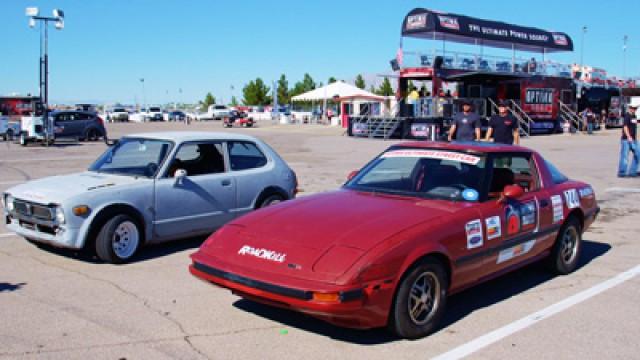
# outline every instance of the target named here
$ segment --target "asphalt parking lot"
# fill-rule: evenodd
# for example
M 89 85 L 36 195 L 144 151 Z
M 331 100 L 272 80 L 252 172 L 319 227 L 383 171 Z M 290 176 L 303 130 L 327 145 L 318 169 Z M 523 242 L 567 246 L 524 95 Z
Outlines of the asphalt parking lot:
M 540 359 L 544 358 L 623 359 L 638 358 L 636 336 L 640 331 L 640 276 L 636 276 L 640 262 L 640 179 L 616 179 L 620 129 L 601 131 L 595 135 L 541 136 L 523 140 L 523 144 L 541 152 L 568 176 L 593 184 L 603 212 L 585 236 L 580 268 L 569 276 L 554 277 L 536 264 L 451 297 L 443 327 L 429 337 L 414 341 L 397 340 L 382 330 L 358 331 L 338 328 L 300 314 L 255 304 L 198 280 L 188 273 L 189 256 L 204 239 L 196 238 L 144 249 L 130 265 L 112 266 L 65 251 L 40 249 L 0 227 L 0 358 L 105 359 L 177 358 L 184 359 L 279 359 L 352 358 L 383 359 L 447 357 Z M 253 129 L 223 129 L 218 122 L 192 124 L 188 129 L 244 132 L 262 138 L 286 159 L 298 174 L 302 195 L 337 188 L 351 171 L 358 168 L 393 142 L 348 138 L 339 129 L 319 126 L 266 125 Z M 47 148 L 39 146 L 22 147 L 0 141 L 0 191 L 27 180 L 84 170 L 106 147 L 103 143 L 66 143 Z M 111 138 L 134 132 L 187 129 L 187 125 L 171 123 L 147 123 L 143 124 L 108 124 Z

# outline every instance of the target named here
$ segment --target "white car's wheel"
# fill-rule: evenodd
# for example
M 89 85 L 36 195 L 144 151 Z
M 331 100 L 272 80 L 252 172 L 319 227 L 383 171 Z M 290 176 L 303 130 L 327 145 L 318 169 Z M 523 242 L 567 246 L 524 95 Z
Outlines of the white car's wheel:
M 115 216 L 105 223 L 99 233 L 96 239 L 96 253 L 101 260 L 111 263 L 124 263 L 130 260 L 140 246 L 142 238 L 142 233 L 140 227 L 134 219 L 128 215 L 122 214 Z
M 25 134 L 23 133 L 21 133 L 19 138 L 19 142 L 21 146 L 27 146 L 28 144 L 28 140 Z

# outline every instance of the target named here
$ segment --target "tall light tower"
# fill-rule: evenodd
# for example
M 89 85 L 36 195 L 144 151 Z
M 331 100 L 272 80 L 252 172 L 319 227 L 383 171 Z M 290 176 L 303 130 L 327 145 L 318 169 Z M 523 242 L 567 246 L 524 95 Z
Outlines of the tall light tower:
M 142 88 L 142 96 L 143 106 L 142 108 L 146 109 L 147 106 L 146 103 L 145 84 L 144 86 L 145 80 L 144 78 L 140 78 L 139 81 L 141 82 Z
M 49 100 L 48 93 L 48 26 L 50 22 L 55 23 L 55 28 L 61 31 L 64 27 L 64 12 L 59 9 L 54 9 L 52 12 L 53 17 L 40 16 L 38 7 L 26 7 L 25 16 L 29 17 L 29 27 L 34 28 L 37 21 L 44 25 L 40 27 L 41 32 L 40 47 L 40 63 L 39 68 L 40 76 L 39 85 L 40 99 L 44 108 L 43 115 L 44 122 L 47 129 L 45 136 L 45 140 L 48 145 L 49 141 L 49 136 L 52 132 L 52 130 L 48 115 Z
M 627 46 L 628 36 L 626 35 L 624 35 L 623 40 L 623 79 L 627 78 L 626 77 L 626 58 Z
M 582 68 L 584 65 L 584 41 L 585 35 L 588 29 L 586 25 L 582 27 L 581 42 L 580 62 L 580 70 L 582 73 Z

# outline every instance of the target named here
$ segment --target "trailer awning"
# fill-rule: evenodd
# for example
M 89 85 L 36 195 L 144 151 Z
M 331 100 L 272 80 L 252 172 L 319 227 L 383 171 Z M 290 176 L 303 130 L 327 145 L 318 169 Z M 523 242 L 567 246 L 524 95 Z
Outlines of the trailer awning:
M 416 8 L 407 14 L 402 25 L 402 36 L 407 37 L 420 38 L 432 40 L 444 40 L 468 44 L 473 44 L 525 51 L 541 52 L 573 51 L 573 43 L 571 39 L 566 33 L 549 31 L 536 28 L 528 27 L 448 13 L 439 12 L 422 8 Z
M 534 75 L 523 73 L 501 73 L 493 72 L 489 73 L 480 71 L 475 71 L 473 72 L 468 72 L 455 74 L 441 77 L 443 80 L 448 81 L 478 80 L 490 80 L 494 81 L 505 80 L 518 79 L 527 77 L 531 77 Z

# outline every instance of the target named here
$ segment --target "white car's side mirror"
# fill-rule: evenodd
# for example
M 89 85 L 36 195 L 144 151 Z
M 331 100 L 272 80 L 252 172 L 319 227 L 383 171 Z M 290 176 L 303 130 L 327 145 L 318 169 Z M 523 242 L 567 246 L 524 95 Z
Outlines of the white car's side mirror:
M 175 183 L 178 185 L 182 185 L 184 178 L 188 177 L 187 176 L 187 171 L 183 169 L 177 169 L 174 173 Z

